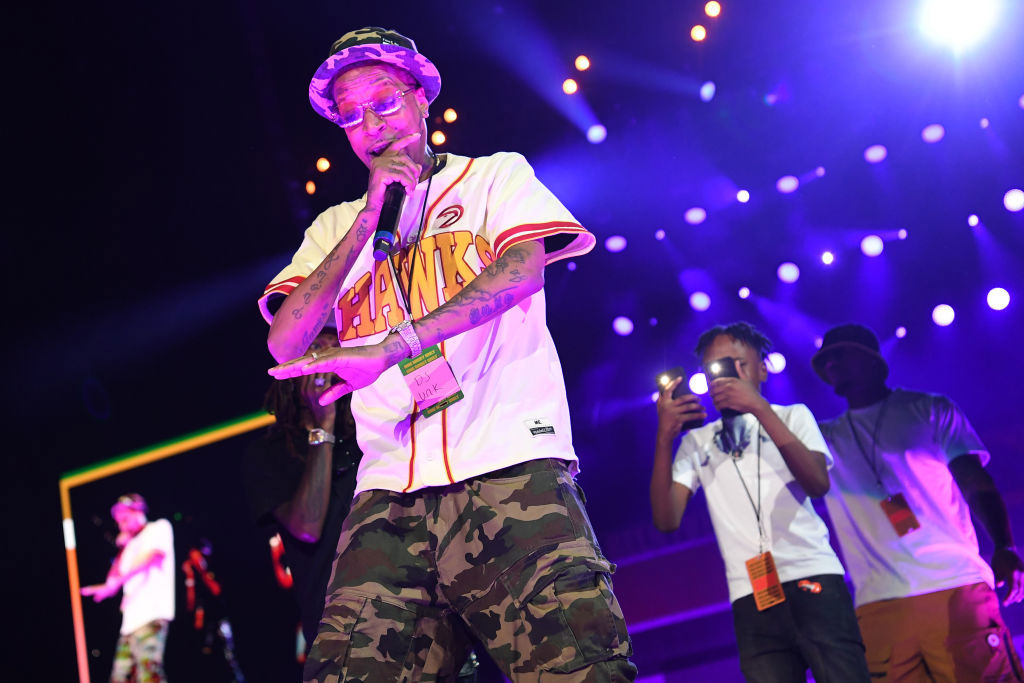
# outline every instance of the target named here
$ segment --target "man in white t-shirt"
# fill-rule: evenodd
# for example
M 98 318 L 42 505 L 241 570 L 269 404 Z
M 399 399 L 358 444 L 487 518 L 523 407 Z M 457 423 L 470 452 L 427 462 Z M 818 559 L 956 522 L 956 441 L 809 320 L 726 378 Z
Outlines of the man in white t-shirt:
M 809 409 L 801 404 L 785 406 L 770 404 L 759 391 L 767 376 L 766 360 L 771 341 L 746 322 L 711 328 L 700 337 L 696 350 L 708 375 L 710 398 L 723 417 L 699 427 L 707 415 L 697 395 L 685 394 L 672 398 L 683 377 L 676 378 L 665 387 L 658 399 L 659 422 L 650 492 L 655 525 L 662 531 L 675 531 L 694 492 L 702 486 L 726 571 L 742 672 L 749 682 L 804 683 L 809 668 L 818 682 L 868 681 L 864 652 L 842 566 L 830 544 L 826 525 L 814 509 L 810 498 L 823 496 L 829 487 L 828 469 L 833 462 Z M 690 427 L 683 437 L 673 460 L 671 447 L 685 425 Z
M 873 330 L 858 324 L 843 324 L 828 331 L 811 362 L 817 374 L 848 402 L 849 410 L 819 426 L 836 458 L 827 507 L 853 581 L 857 611 L 873 679 L 890 681 L 1021 681 L 1020 666 L 993 587 L 1009 584 L 1004 606 L 1024 598 L 1024 564 L 1014 547 L 1005 505 L 985 466 L 991 457 L 965 415 L 953 401 L 943 396 L 887 387 L 888 368 Z M 984 525 L 995 546 L 991 567 L 981 558 L 971 514 Z
M 163 660 L 169 623 L 174 618 L 175 599 L 173 530 L 168 520 L 147 521 L 147 504 L 141 495 L 133 493 L 120 496 L 111 509 L 111 514 L 120 529 L 116 542 L 120 550 L 108 573 L 105 583 L 82 587 L 81 593 L 99 602 L 123 590 L 121 605 L 122 621 L 110 679 L 112 683 L 126 683 L 133 680 L 143 683 L 156 683 L 164 681 Z
M 343 129 L 356 156 L 370 172 L 365 196 L 330 208 L 317 217 L 291 261 L 266 288 L 259 307 L 271 325 L 267 347 L 280 364 L 269 372 L 278 379 L 331 372 L 340 378 L 319 399 L 325 405 L 349 392 L 362 456 L 351 510 L 344 523 L 318 635 L 305 662 L 306 680 L 389 680 L 452 677 L 475 638 L 509 678 L 610 681 L 632 680 L 631 644 L 609 580 L 614 568 L 599 550 L 574 477 L 578 469 L 560 363 L 545 320 L 544 267 L 555 260 L 588 252 L 596 241 L 541 182 L 523 157 L 509 152 L 474 158 L 434 153 L 426 144 L 426 117 L 441 85 L 438 71 L 408 37 L 379 27 L 367 27 L 342 35 L 312 78 L 308 93 L 314 110 Z M 307 354 L 306 349 L 330 317 L 334 317 L 341 346 Z

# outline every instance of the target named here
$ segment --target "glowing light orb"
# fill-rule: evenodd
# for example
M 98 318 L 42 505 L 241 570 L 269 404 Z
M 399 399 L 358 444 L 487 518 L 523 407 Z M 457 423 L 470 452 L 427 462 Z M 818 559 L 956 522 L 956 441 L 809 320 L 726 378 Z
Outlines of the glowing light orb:
M 716 92 L 716 87 L 715 83 L 711 81 L 708 81 L 701 85 L 699 92 L 700 99 L 704 102 L 710 102 L 713 98 Z
M 955 315 L 954 309 L 949 304 L 940 304 L 933 309 L 932 316 L 933 321 L 936 325 L 945 327 L 949 325 L 954 321 Z
M 747 299 L 751 295 L 751 291 L 748 287 L 744 286 L 739 288 L 738 293 L 738 297 L 742 299 Z
M 982 129 L 986 129 L 990 126 L 990 122 L 988 118 L 984 117 L 980 120 L 979 124 Z
M 868 235 L 862 239 L 860 246 L 863 254 L 870 257 L 877 257 L 884 251 L 884 242 L 878 235 Z
M 822 177 L 826 174 L 826 170 L 823 166 L 819 166 L 815 169 L 814 173 L 816 177 Z
M 823 344 L 823 337 L 816 337 L 814 341 L 814 344 L 816 348 L 820 348 Z
M 689 378 L 688 385 L 691 392 L 696 395 L 702 395 L 708 393 L 708 384 L 707 379 L 703 372 L 696 373 Z
M 710 296 L 707 293 L 698 291 L 690 295 L 689 299 L 689 303 L 692 309 L 696 311 L 705 311 L 709 309 L 711 304 Z
M 607 137 L 607 130 L 602 124 L 594 124 L 588 128 L 586 135 L 588 141 L 594 144 L 598 144 L 604 141 Z
M 662 229 L 658 229 L 655 233 L 655 239 L 660 241 L 664 239 L 666 235 L 665 231 Z
M 581 72 L 586 70 L 590 68 L 591 63 L 588 57 L 584 55 L 580 55 L 576 57 L 574 64 L 576 69 Z
M 437 146 L 443 145 L 446 141 L 446 136 L 443 131 L 438 130 L 431 133 L 431 143 Z
M 921 31 L 934 41 L 948 45 L 955 51 L 959 52 L 980 40 L 994 24 L 998 0 L 973 0 L 969 2 L 962 0 L 927 0 L 922 3 L 919 23 Z
M 316 167 L 318 171 L 322 172 L 326 172 L 330 168 L 330 164 L 329 160 L 323 157 L 319 157 L 316 162 Z
M 684 220 L 691 225 L 698 225 L 704 222 L 707 216 L 706 210 L 700 207 L 691 207 L 684 214 Z
M 697 42 L 701 42 L 706 38 L 707 34 L 706 28 L 704 26 L 697 24 L 699 25 L 695 25 L 691 28 L 690 35 L 691 39 Z
M 656 403 L 659 397 L 660 393 L 660 392 L 656 391 L 651 393 L 651 401 L 652 403 Z
M 968 216 L 967 222 L 970 227 L 977 227 L 980 221 L 978 216 L 974 214 Z
M 941 124 L 930 124 L 923 129 L 921 133 L 922 140 L 927 143 L 934 143 L 938 142 L 944 138 L 945 130 Z
M 766 365 L 768 371 L 774 374 L 780 374 L 786 367 L 787 362 L 785 356 L 779 352 L 775 351 L 768 354 Z
M 1018 103 L 1020 107 L 1020 108 L 1024 109 L 1024 95 L 1023 95 L 1019 98 Z
M 1010 304 L 1010 295 L 1006 289 L 999 287 L 990 289 L 987 295 L 987 303 L 991 309 L 999 311 L 1004 310 Z
M 750 195 L 749 191 L 745 190 L 739 190 L 736 194 L 736 199 L 741 203 L 747 203 L 750 199 Z
M 575 94 L 578 90 L 578 84 L 573 78 L 568 78 L 563 81 L 562 88 L 564 93 L 570 95 Z
M 627 247 L 627 239 L 623 236 L 615 235 L 607 238 L 604 243 L 606 250 L 612 253 L 622 252 Z
M 1007 210 L 1011 212 L 1020 212 L 1024 207 L 1024 192 L 1020 189 L 1011 189 L 1005 193 L 1003 200 L 1004 205 Z
M 618 316 L 613 321 L 612 326 L 614 331 L 621 336 L 627 336 L 633 332 L 634 328 L 634 323 L 630 318 L 623 316 Z
M 705 4 L 704 9 L 705 13 L 708 17 L 715 18 L 721 15 L 721 4 L 715 0 L 711 0 Z
M 456 121 L 458 117 L 457 111 L 452 108 L 447 108 L 443 113 L 443 120 L 448 123 L 452 123 Z
M 648 320 L 650 326 L 656 326 L 658 323 L 658 319 L 653 317 Z
M 577 266 L 576 262 L 572 261 L 568 261 L 567 264 L 567 269 L 571 272 L 576 270 Z
M 785 283 L 794 283 L 799 279 L 800 273 L 799 267 L 795 264 L 791 262 L 786 262 L 781 264 L 777 269 L 777 276 L 779 280 Z
M 826 265 L 830 265 L 834 263 L 835 257 L 833 253 L 829 251 L 826 251 L 821 254 L 821 259 L 822 263 Z
M 776 184 L 777 190 L 781 193 L 786 194 L 794 192 L 799 188 L 799 182 L 798 178 L 792 175 L 787 175 L 778 179 Z
M 884 145 L 876 144 L 865 149 L 864 154 L 864 159 L 870 163 L 878 163 L 884 160 L 887 156 L 887 149 Z
M 904 326 L 898 326 L 895 331 L 895 336 L 901 339 L 906 337 L 907 331 Z
M 313 195 L 316 191 L 316 186 L 314 182 L 310 180 L 305 183 L 305 190 L 308 195 Z
M 898 230 L 897 235 L 898 239 L 903 240 L 907 239 L 908 235 L 908 231 L 905 229 L 902 229 Z

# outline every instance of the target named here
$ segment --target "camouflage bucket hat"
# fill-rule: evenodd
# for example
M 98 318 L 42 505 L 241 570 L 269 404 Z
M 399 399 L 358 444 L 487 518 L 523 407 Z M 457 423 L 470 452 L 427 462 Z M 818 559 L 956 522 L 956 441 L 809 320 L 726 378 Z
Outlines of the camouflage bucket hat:
M 414 41 L 394 31 L 377 27 L 365 27 L 345 34 L 332 45 L 329 56 L 316 71 L 309 85 L 309 98 L 312 106 L 317 113 L 333 122 L 337 120 L 337 112 L 331 91 L 333 80 L 343 68 L 358 62 L 371 60 L 392 64 L 410 73 L 424 90 L 428 102 L 433 102 L 439 93 L 441 82 L 440 75 L 433 63 L 417 51 Z

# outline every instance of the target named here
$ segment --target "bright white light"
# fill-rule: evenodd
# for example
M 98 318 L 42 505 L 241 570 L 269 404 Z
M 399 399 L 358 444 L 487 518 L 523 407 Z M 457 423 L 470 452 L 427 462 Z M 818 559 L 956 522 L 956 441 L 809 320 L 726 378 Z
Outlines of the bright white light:
M 737 200 L 741 203 L 746 203 L 750 200 L 750 195 L 749 191 L 745 190 L 739 190 L 736 195 Z
M 698 207 L 692 207 L 685 212 L 684 216 L 684 220 L 691 225 L 698 225 L 704 222 L 707 215 L 705 209 Z
M 780 374 L 786 367 L 786 358 L 782 353 L 775 351 L 768 354 L 766 365 L 768 371 L 774 374 Z
M 821 348 L 823 344 L 823 337 L 816 337 L 814 341 L 814 344 L 816 348 Z
M 871 257 L 875 257 L 881 254 L 884 249 L 884 242 L 878 235 L 868 235 L 861 240 L 861 250 L 864 255 Z
M 887 156 L 887 149 L 884 145 L 876 144 L 865 149 L 864 154 L 864 159 L 870 163 L 878 163 L 884 160 Z
M 1014 212 L 1018 212 L 1024 209 L 1024 192 L 1020 189 L 1011 189 L 1005 193 L 1003 200 L 1005 208 L 1009 211 Z
M 955 317 L 954 309 L 950 306 L 946 304 L 940 304 L 933 309 L 932 318 L 936 325 L 943 326 L 947 326 L 951 324 Z
M 744 299 L 750 298 L 751 291 L 748 287 L 744 286 L 738 290 L 738 294 L 739 298 Z
M 627 245 L 627 241 L 625 237 L 617 235 L 608 237 L 605 241 L 605 247 L 607 251 L 614 253 L 623 251 Z
M 708 390 L 707 379 L 703 372 L 692 375 L 689 379 L 688 385 L 692 393 L 696 395 L 701 395 L 706 394 Z
M 976 214 L 972 214 L 968 216 L 967 222 L 970 227 L 977 227 L 979 224 L 979 218 Z
M 713 98 L 716 92 L 716 86 L 714 82 L 708 81 L 701 85 L 699 92 L 700 99 L 705 102 L 710 102 Z
M 817 166 L 814 172 L 816 177 L 823 177 L 826 173 L 825 168 L 822 166 Z
M 655 239 L 660 241 L 664 239 L 666 235 L 665 231 L 662 229 L 658 229 L 655 233 Z
M 598 144 L 606 140 L 607 134 L 606 128 L 600 124 L 594 124 L 588 128 L 586 135 L 589 142 L 593 144 Z
M 777 190 L 781 193 L 787 194 L 796 191 L 799 186 L 799 180 L 794 176 L 788 175 L 779 178 L 776 184 Z
M 693 292 L 689 298 L 690 307 L 697 311 L 707 311 L 711 304 L 711 298 L 706 292 Z
M 955 51 L 959 52 L 977 42 L 984 36 L 994 23 L 998 0 L 927 0 L 921 4 L 920 19 L 920 26 L 923 33 L 935 41 L 947 44 Z
M 903 326 L 899 326 L 895 331 L 895 336 L 901 339 L 905 337 L 907 333 L 907 329 Z
M 652 403 L 656 403 L 659 397 L 660 393 L 656 391 L 652 393 L 651 397 L 651 401 Z
M 990 308 L 994 310 L 1004 310 L 1009 304 L 1010 300 L 1010 296 L 1006 289 L 999 287 L 997 287 L 990 290 L 987 295 L 987 302 Z
M 634 328 L 634 324 L 632 320 L 624 316 L 618 316 L 613 321 L 613 330 L 621 336 L 627 336 L 633 332 Z
M 897 233 L 897 235 L 898 239 L 903 240 L 907 239 L 908 235 L 908 231 L 905 229 L 900 229 Z
M 930 124 L 923 129 L 921 133 L 922 140 L 928 143 L 935 143 L 943 139 L 945 132 L 944 127 L 940 124 Z
M 822 252 L 821 259 L 822 263 L 826 265 L 830 265 L 834 263 L 835 258 L 833 253 L 829 251 Z
M 986 129 L 989 127 L 990 123 L 989 119 L 987 117 L 983 117 L 980 121 L 979 125 L 982 129 Z
M 782 282 L 789 283 L 794 283 L 799 279 L 800 273 L 799 267 L 795 264 L 791 262 L 785 262 L 780 265 L 777 270 L 777 276 Z

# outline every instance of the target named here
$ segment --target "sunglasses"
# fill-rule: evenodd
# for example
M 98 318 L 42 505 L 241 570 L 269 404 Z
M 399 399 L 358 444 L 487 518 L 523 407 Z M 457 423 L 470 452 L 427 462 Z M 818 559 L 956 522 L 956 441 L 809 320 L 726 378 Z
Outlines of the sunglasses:
M 365 111 L 370 110 L 376 117 L 381 118 L 397 113 L 401 108 L 404 102 L 404 96 L 419 86 L 412 86 L 405 90 L 386 91 L 369 101 L 358 104 L 347 103 L 337 108 L 338 112 L 335 122 L 342 128 L 350 128 L 363 123 Z

